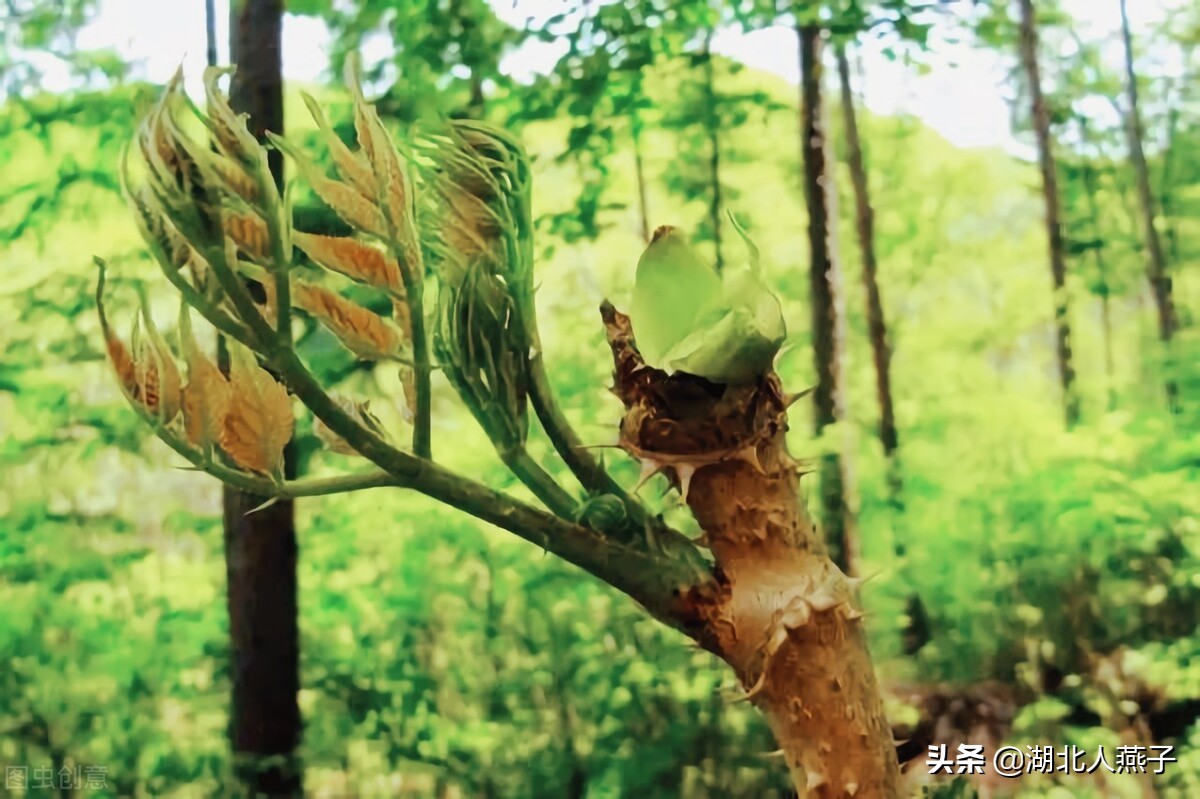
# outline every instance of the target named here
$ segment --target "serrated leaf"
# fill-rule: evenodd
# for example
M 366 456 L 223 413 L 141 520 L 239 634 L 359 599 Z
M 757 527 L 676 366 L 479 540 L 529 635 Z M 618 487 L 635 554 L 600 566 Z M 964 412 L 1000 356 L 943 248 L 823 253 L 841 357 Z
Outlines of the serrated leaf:
M 190 316 L 187 306 L 182 305 L 179 330 L 189 380 L 182 390 L 182 405 L 185 431 L 188 441 L 196 447 L 207 450 L 211 446 L 218 443 L 231 395 L 229 382 L 216 365 L 198 347 L 191 327 Z
M 237 214 L 229 213 L 224 215 L 223 222 L 226 233 L 241 250 L 253 261 L 260 264 L 267 263 L 271 256 L 271 243 L 267 223 L 256 214 Z
M 207 106 L 206 123 L 213 136 L 218 149 L 225 155 L 244 163 L 258 165 L 266 156 L 266 152 L 247 128 L 248 114 L 236 114 L 228 103 L 228 99 L 218 86 L 217 82 L 221 75 L 233 70 L 209 67 L 205 71 L 203 77 Z
M 138 392 L 135 396 L 148 410 L 156 415 L 165 423 L 172 421 L 179 413 L 181 398 L 181 379 L 178 368 L 167 344 L 158 331 L 143 301 L 140 317 L 145 320 L 146 334 L 142 338 L 139 327 L 135 326 L 135 333 L 131 340 Z
M 310 180 L 310 184 L 315 193 L 348 224 L 357 229 L 378 237 L 386 237 L 386 222 L 378 207 L 361 195 L 349 185 L 325 177 L 317 177 Z
M 104 291 L 106 279 L 106 263 L 97 256 L 94 261 L 99 270 L 96 294 L 97 310 L 109 360 L 118 378 L 118 382 L 126 395 L 132 399 L 136 390 L 136 375 L 132 356 L 125 344 L 110 328 L 104 303 Z
M 362 93 L 357 56 L 347 59 L 345 76 L 354 100 L 354 122 L 359 145 L 374 179 L 374 198 L 381 209 L 395 241 L 402 253 L 409 280 L 417 284 L 422 280 L 421 253 L 416 230 L 416 214 L 411 174 L 406 163 L 401 157 L 391 137 L 374 107 L 366 101 Z
M 345 222 L 358 230 L 382 238 L 386 237 L 387 225 L 382 213 L 372 200 L 365 197 L 352 186 L 328 177 L 304 154 L 283 137 L 268 133 L 268 138 L 280 151 L 284 152 L 297 167 L 318 197 L 336 213 Z
M 326 288 L 298 281 L 293 287 L 292 294 L 295 305 L 317 318 L 349 349 L 361 358 L 373 360 L 395 357 L 402 350 L 403 340 L 399 332 L 382 318 L 364 307 Z
M 351 238 L 328 236 L 296 232 L 294 236 L 294 243 L 310 258 L 321 266 L 346 276 L 354 280 L 394 292 L 403 291 L 403 286 L 398 263 L 376 248 Z
M 363 156 L 352 151 L 330 126 L 320 106 L 311 95 L 302 92 L 301 96 L 313 119 L 326 142 L 336 168 L 344 180 L 360 192 L 364 197 L 373 198 L 376 192 L 375 179 L 370 166 Z
M 257 364 L 253 354 L 241 344 L 230 341 L 230 399 L 222 422 L 219 439 L 220 446 L 238 466 L 248 470 L 277 476 L 281 474 L 284 448 L 292 436 L 294 425 L 291 403 L 285 388 Z

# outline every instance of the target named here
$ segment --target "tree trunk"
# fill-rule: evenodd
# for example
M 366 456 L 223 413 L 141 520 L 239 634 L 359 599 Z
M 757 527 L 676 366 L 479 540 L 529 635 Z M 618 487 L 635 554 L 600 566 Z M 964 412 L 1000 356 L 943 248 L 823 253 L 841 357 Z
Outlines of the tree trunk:
M 640 229 L 644 243 L 649 243 L 651 232 L 649 218 L 647 184 L 644 169 L 644 158 L 642 153 L 640 121 L 635 116 L 632 126 L 632 134 L 635 174 L 637 186 Z
M 846 576 L 832 561 L 805 510 L 799 487 L 800 470 L 785 447 L 787 399 L 774 373 L 747 387 L 718 386 L 682 372 L 670 375 L 646 365 L 637 351 L 628 318 L 606 304 L 603 311 L 616 366 L 616 391 L 627 408 L 621 427 L 622 447 L 651 468 L 663 468 L 685 498 L 715 559 L 716 587 L 690 590 L 680 600 L 693 611 L 690 632 L 705 647 L 726 661 L 766 717 L 787 762 L 798 795 L 815 799 L 886 798 L 900 797 L 898 762 L 854 598 L 857 581 Z
M 1042 178 L 1053 292 L 1058 363 L 1066 423 L 1069 428 L 1079 420 L 1079 405 L 1074 385 L 1075 375 L 1072 357 L 1066 286 L 1065 250 L 1061 220 L 1056 166 L 1051 139 L 1049 112 L 1041 89 L 1040 74 L 1037 52 L 1038 42 L 1034 9 L 1032 0 L 1017 0 L 1020 13 L 1020 56 L 1027 80 L 1031 103 L 1032 119 L 1036 137 Z
M 710 29 L 704 41 L 704 86 L 706 101 L 705 124 L 709 147 L 709 178 L 710 188 L 709 219 L 712 230 L 715 252 L 715 267 L 718 272 L 722 271 L 723 265 L 722 238 L 722 190 L 720 176 L 720 163 L 719 116 L 717 112 L 717 101 L 714 64 L 711 49 L 711 43 L 714 31 Z
M 1123 44 L 1127 102 L 1126 125 L 1130 157 L 1135 175 L 1143 231 L 1147 252 L 1147 275 L 1157 313 L 1159 339 L 1169 346 L 1179 324 L 1174 305 L 1171 278 L 1168 273 L 1161 240 L 1155 222 L 1156 207 L 1143 146 L 1143 132 L 1138 101 L 1136 73 L 1134 68 L 1132 39 L 1127 10 L 1127 0 L 1119 0 Z M 1178 387 L 1173 378 L 1168 377 L 1165 387 L 1168 405 L 1174 413 L 1178 411 Z
M 1178 229 L 1174 220 L 1173 186 L 1172 182 L 1174 164 L 1176 156 L 1178 126 L 1180 114 L 1179 107 L 1185 100 L 1181 89 L 1178 93 L 1168 112 L 1168 117 L 1166 141 L 1162 164 L 1161 178 L 1159 182 L 1159 205 L 1163 218 L 1168 248 L 1168 256 L 1172 262 L 1178 262 L 1180 255 Z M 1180 83 L 1186 84 L 1186 80 Z
M 251 513 L 268 498 L 224 488 L 224 517 L 233 691 L 229 734 L 240 779 L 251 796 L 289 797 L 302 795 L 302 773 L 295 751 L 303 730 L 297 701 L 299 650 L 297 593 L 297 549 L 293 502 L 284 500 Z M 238 66 L 230 87 L 230 103 L 235 111 L 249 114 L 250 131 L 262 141 L 266 130 L 283 133 L 281 54 L 282 0 L 242 0 L 231 4 L 231 60 Z M 277 183 L 282 185 L 283 165 L 281 152 L 271 148 L 269 165 Z M 288 477 L 295 477 L 294 447 L 290 443 L 285 455 Z
M 1136 178 L 1142 224 L 1148 256 L 1147 273 L 1157 309 L 1160 340 L 1170 342 L 1178 325 L 1173 301 L 1171 281 L 1168 275 L 1160 237 L 1155 222 L 1155 204 L 1143 147 L 1143 135 L 1139 109 L 1136 76 L 1133 63 L 1132 41 L 1126 0 L 1120 0 L 1127 102 L 1126 123 L 1130 157 Z
M 877 264 L 874 233 L 874 214 L 870 199 L 868 179 L 858 128 L 848 60 L 844 45 L 838 44 L 835 49 L 839 78 L 844 130 L 848 151 L 848 161 L 855 197 L 856 229 L 862 260 L 868 327 L 876 376 L 877 396 L 880 413 L 879 434 L 884 453 L 887 458 L 891 498 L 898 507 L 901 502 L 902 479 L 897 460 L 898 439 L 890 377 L 891 348 L 888 341 L 887 328 L 877 278 Z
M 817 383 L 813 392 L 815 435 L 820 436 L 827 427 L 845 418 L 845 401 L 842 368 L 845 328 L 844 296 L 834 228 L 836 221 L 836 194 L 824 128 L 822 91 L 821 30 L 818 26 L 800 25 L 797 29 L 800 46 L 801 85 L 801 152 L 803 167 L 803 184 L 808 215 L 808 236 L 810 252 L 810 296 L 814 361 Z M 850 496 L 852 489 L 846 454 L 834 450 L 822 457 L 820 470 L 822 522 L 834 562 L 847 573 L 853 573 L 858 554 Z
M 1110 411 L 1117 406 L 1117 398 L 1115 386 L 1115 362 L 1112 345 L 1111 294 L 1105 250 L 1107 244 L 1102 231 L 1094 170 L 1086 152 L 1082 164 L 1082 177 L 1095 245 L 1093 249 L 1093 255 L 1098 276 L 1101 301 L 1101 314 L 1106 383 L 1107 406 Z M 1084 119 L 1080 117 L 1077 121 L 1082 145 L 1086 146 L 1089 142 L 1088 127 Z

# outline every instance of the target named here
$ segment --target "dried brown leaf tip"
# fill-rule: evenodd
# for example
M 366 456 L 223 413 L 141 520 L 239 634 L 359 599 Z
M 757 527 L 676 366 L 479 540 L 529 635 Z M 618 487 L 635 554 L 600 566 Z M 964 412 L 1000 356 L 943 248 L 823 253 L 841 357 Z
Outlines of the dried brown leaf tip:
M 399 331 L 386 320 L 360 305 L 326 288 L 298 281 L 292 288 L 294 304 L 321 321 L 352 352 L 365 360 L 378 360 L 398 357 L 405 343 Z
M 230 383 L 231 397 L 222 421 L 219 442 L 221 447 L 237 465 L 245 469 L 278 477 L 282 476 L 283 450 L 293 433 L 294 421 L 290 399 L 285 388 L 257 363 L 253 354 L 242 345 L 230 341 Z

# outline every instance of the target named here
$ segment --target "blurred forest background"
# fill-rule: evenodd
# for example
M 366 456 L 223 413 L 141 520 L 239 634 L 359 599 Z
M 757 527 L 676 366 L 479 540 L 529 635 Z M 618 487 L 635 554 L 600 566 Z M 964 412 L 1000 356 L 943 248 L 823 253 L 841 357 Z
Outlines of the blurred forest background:
M 485 0 L 292 0 L 286 13 L 319 19 L 333 33 L 327 85 L 284 85 L 284 118 L 292 140 L 317 143 L 298 91 L 314 93 L 344 137 L 352 137 L 349 96 L 333 77 L 364 40 L 387 57 L 366 61 L 370 92 L 395 131 L 428 113 L 484 117 L 516 131 L 534 159 L 540 317 L 551 377 L 572 419 L 594 443 L 611 442 L 618 413 L 597 305 L 604 296 L 627 307 L 635 262 L 655 225 L 678 224 L 718 263 L 746 257 L 725 212 L 734 211 L 761 248 L 767 278 L 783 300 L 790 340 L 776 367 L 792 391 L 815 384 L 799 100 L 823 95 L 839 203 L 829 225 L 842 275 L 844 409 L 824 420 L 804 401 L 792 408 L 792 452 L 839 457 L 844 528 L 862 574 L 873 654 L 899 738 L 911 738 L 909 771 L 922 772 L 928 744 L 1101 745 L 1175 745 L 1163 775 L 1051 774 L 925 786 L 946 796 L 1200 797 L 1200 365 L 1200 94 L 1197 83 L 1200 6 L 1166 1 L 1155 24 L 1092 40 L 1056 1 L 768 3 L 732 0 L 583 0 L 519 29 L 503 22 Z M 10 0 L 0 14 L 0 344 L 0 764 L 105 766 L 108 785 L 93 796 L 235 796 L 229 742 L 231 665 L 219 484 L 187 470 L 127 409 L 108 367 L 93 301 L 96 253 L 120 274 L 112 314 L 129 313 L 153 268 L 118 192 L 117 155 L 159 87 L 135 81 L 117 50 L 78 48 L 77 35 L 100 9 L 96 0 Z M 736 695 L 732 675 L 621 596 L 535 548 L 416 495 L 389 489 L 297 501 L 300 747 L 304 790 L 315 797 L 784 797 L 787 778 L 764 723 Z M 914 116 L 874 116 L 860 108 L 864 39 L 890 53 L 887 69 L 919 73 L 939 43 L 958 39 L 999 53 L 1008 65 L 1014 132 L 1043 157 L 1028 161 L 998 148 L 956 148 Z M 775 26 L 823 36 L 826 68 L 799 87 L 711 52 L 716 31 Z M 436 383 L 433 430 L 449 465 L 519 491 L 473 422 Z M 400 391 L 394 372 L 362 368 L 327 335 L 313 334 L 301 346 L 324 380 L 390 404 Z M 500 63 L 529 42 L 567 42 L 549 73 L 517 81 Z M 298 430 L 297 469 L 315 475 L 342 461 Z M 337 220 L 298 187 L 297 227 L 335 231 Z M 51 57 L 76 88 L 46 92 L 39 66 Z M 174 314 L 173 295 L 147 281 L 157 312 Z M 636 482 L 637 464 L 606 456 L 625 486 Z M 659 482 L 641 492 L 678 515 Z

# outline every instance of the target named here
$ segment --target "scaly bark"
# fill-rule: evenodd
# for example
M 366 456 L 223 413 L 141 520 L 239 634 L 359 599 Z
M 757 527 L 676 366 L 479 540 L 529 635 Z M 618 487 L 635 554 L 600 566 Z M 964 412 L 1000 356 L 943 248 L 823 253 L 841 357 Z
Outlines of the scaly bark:
M 890 376 L 891 352 L 877 276 L 878 266 L 875 247 L 874 214 L 870 199 L 869 185 L 859 133 L 854 98 L 851 85 L 849 64 L 844 45 L 839 44 L 835 47 L 845 136 L 848 150 L 847 158 L 855 197 L 856 229 L 862 260 L 869 337 L 871 342 L 876 379 L 877 397 L 880 413 L 879 434 L 883 450 L 888 462 L 889 484 L 892 501 L 897 506 L 901 505 L 902 479 L 897 460 L 898 438 Z
M 1053 292 L 1057 357 L 1063 398 L 1065 420 L 1068 427 L 1072 426 L 1079 420 L 1079 404 L 1074 385 L 1075 380 L 1066 288 L 1065 250 L 1061 220 L 1057 172 L 1051 137 L 1049 112 L 1041 89 L 1040 74 L 1037 52 L 1038 42 L 1034 9 L 1032 0 L 1017 0 L 1020 14 L 1020 29 L 1019 46 L 1021 62 L 1027 79 L 1034 131 L 1036 136 L 1042 182 Z
M 860 611 L 853 606 L 856 582 L 833 563 L 805 510 L 799 492 L 800 469 L 785 447 L 787 400 L 774 373 L 747 387 L 724 387 L 684 373 L 670 375 L 646 365 L 638 353 L 628 318 L 607 304 L 602 309 L 616 367 L 616 392 L 627 408 L 621 426 L 621 445 L 651 470 L 663 469 L 680 491 L 704 533 L 703 541 L 714 555 L 717 587 L 685 596 L 694 617 L 691 632 L 699 642 L 728 663 L 766 717 L 783 752 L 799 795 L 820 799 L 899 797 L 899 771 L 888 723 L 869 656 Z
M 302 771 L 295 753 L 303 732 L 297 698 L 299 689 L 299 644 L 296 565 L 298 552 L 293 503 L 286 499 L 251 513 L 270 498 L 225 487 L 224 492 L 224 533 L 227 573 L 227 603 L 230 623 L 232 696 L 229 734 L 240 778 L 251 796 L 299 796 L 303 794 Z M 229 91 L 233 110 L 250 114 L 249 128 L 261 142 L 266 131 L 283 133 L 281 54 L 282 3 L 277 0 L 244 0 L 231 5 L 231 58 L 238 66 Z M 269 150 L 270 168 L 278 186 L 283 184 L 282 152 Z M 295 477 L 295 448 L 290 443 L 285 458 L 289 477 Z
M 808 214 L 808 237 L 810 253 L 810 297 L 814 362 L 817 384 L 813 392 L 815 435 L 820 436 L 827 427 L 846 417 L 846 408 L 842 371 L 845 336 L 845 315 L 842 279 L 834 229 L 836 222 L 836 196 L 825 131 L 822 84 L 821 28 L 810 25 L 799 25 L 797 29 L 800 45 L 801 89 L 801 155 L 803 166 L 803 184 Z M 853 488 L 847 453 L 835 450 L 821 458 L 821 519 L 834 561 L 848 573 L 853 573 L 858 551 L 850 498 Z

